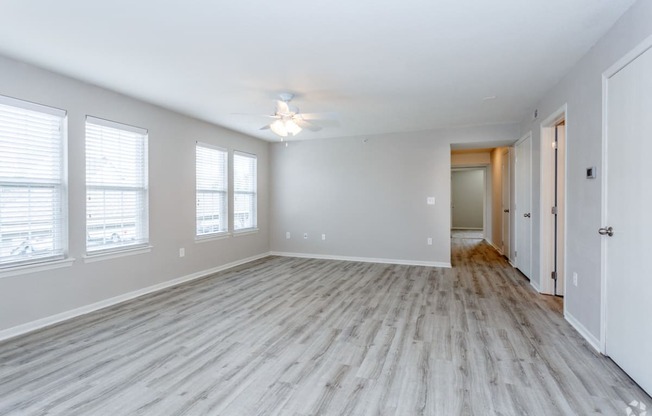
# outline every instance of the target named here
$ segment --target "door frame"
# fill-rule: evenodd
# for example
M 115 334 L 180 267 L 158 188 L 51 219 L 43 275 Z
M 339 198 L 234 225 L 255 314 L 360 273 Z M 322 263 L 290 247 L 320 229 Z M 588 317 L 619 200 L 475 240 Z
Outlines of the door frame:
M 491 212 L 489 200 L 490 195 L 488 186 L 490 178 L 489 177 L 489 170 L 487 165 L 465 165 L 463 166 L 451 166 L 451 182 L 452 180 L 452 172 L 457 171 L 469 171 L 478 170 L 483 171 L 483 186 L 484 184 L 483 193 L 483 227 L 482 231 L 484 240 L 487 240 L 488 236 L 488 222 L 491 218 Z M 450 217 L 451 230 L 453 229 L 452 212 L 452 182 L 451 184 L 451 197 L 450 195 L 451 202 Z
M 607 224 L 608 216 L 607 208 L 608 198 L 608 188 L 607 184 L 608 166 L 608 82 L 610 78 L 614 76 L 618 72 L 652 47 L 652 36 L 649 36 L 629 52 L 617 61 L 602 74 L 602 158 L 601 191 L 602 195 L 601 202 L 601 224 L 598 228 Z M 607 355 L 607 300 L 608 296 L 607 289 L 607 246 L 608 242 L 606 238 L 601 238 L 600 280 L 601 290 L 600 332 L 599 347 L 601 353 Z
M 511 221 L 513 213 L 512 202 L 511 180 L 512 176 L 511 173 L 512 169 L 511 162 L 512 147 L 506 147 L 501 154 L 501 213 L 501 233 L 503 254 L 511 264 L 512 262 L 511 254 L 512 252 L 511 225 Z M 507 221 L 505 221 L 504 208 L 503 204 L 505 200 L 505 195 L 507 200 L 507 208 L 509 211 L 507 214 Z M 503 172 L 503 165 L 506 165 L 506 172 Z M 505 235 L 505 229 L 507 229 L 507 235 Z M 507 186 L 505 187 L 505 182 L 507 182 Z M 504 244 L 506 240 L 508 244 Z
M 554 160 L 553 143 L 555 139 L 555 130 L 558 123 L 564 120 L 566 124 L 564 150 L 564 172 L 567 172 L 567 158 L 568 129 L 567 104 L 564 104 L 543 121 L 540 126 L 541 131 L 540 154 L 540 217 L 539 221 L 540 233 L 539 263 L 540 287 L 540 293 L 554 295 L 554 282 L 551 276 L 553 268 L 554 223 L 551 209 L 554 204 L 554 165 L 550 162 Z M 561 238 L 561 246 L 557 248 L 562 254 L 563 263 L 560 268 L 562 273 L 567 277 L 566 256 L 567 225 L 566 221 L 567 203 L 567 175 L 563 177 L 563 193 L 562 206 L 557 208 L 561 214 L 558 218 L 562 225 L 564 232 Z M 564 311 L 566 308 L 566 287 L 569 279 L 565 279 L 564 292 Z
M 516 252 L 523 249 L 518 246 L 519 240 L 519 231 L 517 211 L 519 215 L 522 208 L 517 205 L 518 197 L 518 179 L 516 176 L 518 173 L 518 164 L 517 151 L 516 147 L 526 140 L 530 139 L 530 158 L 529 162 L 530 178 L 530 191 L 532 188 L 533 179 L 532 174 L 532 153 L 532 143 L 533 139 L 532 134 L 532 130 L 528 132 L 513 144 L 515 163 L 513 164 L 514 178 L 514 192 L 512 197 L 513 205 L 512 204 L 513 215 L 511 216 L 514 220 L 514 241 L 513 250 Z M 528 222 L 530 228 L 529 261 L 530 263 L 529 268 L 530 276 L 525 276 L 530 280 L 530 284 L 538 291 L 540 290 L 535 283 L 532 275 L 534 271 L 532 267 L 533 263 L 532 252 L 533 254 L 532 245 L 533 247 L 532 221 Z M 532 212 L 532 208 L 533 192 L 531 190 L 530 194 L 530 212 Z M 514 264 L 518 269 L 519 263 L 518 256 L 515 256 L 514 260 Z

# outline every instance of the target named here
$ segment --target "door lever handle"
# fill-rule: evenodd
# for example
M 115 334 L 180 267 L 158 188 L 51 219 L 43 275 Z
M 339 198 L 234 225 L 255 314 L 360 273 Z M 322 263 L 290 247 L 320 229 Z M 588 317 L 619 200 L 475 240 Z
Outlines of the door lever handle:
M 598 232 L 600 235 L 604 235 L 613 236 L 614 234 L 613 228 L 610 225 L 609 227 L 605 227 L 599 228 Z
M 509 213 L 509 209 L 504 209 L 503 213 L 504 212 L 505 213 Z
M 530 218 L 531 216 L 531 214 L 529 213 L 525 213 L 523 216 L 527 218 Z

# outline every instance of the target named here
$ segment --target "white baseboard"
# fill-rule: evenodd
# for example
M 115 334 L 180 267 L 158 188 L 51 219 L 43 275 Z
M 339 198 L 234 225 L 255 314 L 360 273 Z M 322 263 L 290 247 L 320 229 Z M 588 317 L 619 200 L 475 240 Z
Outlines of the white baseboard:
M 585 326 L 578 321 L 573 315 L 566 311 L 564 313 L 564 317 L 573 327 L 597 352 L 601 352 L 600 345 L 600 341 L 592 334 L 587 330 Z
M 541 293 L 540 287 L 538 283 L 535 283 L 530 277 L 529 282 L 530 280 L 530 285 L 535 289 L 537 293 Z
M 197 272 L 158 284 L 123 294 L 91 304 L 23 324 L 0 331 L 0 341 L 6 340 L 21 335 L 40 329 L 83 315 L 108 307 L 134 299 L 141 296 L 197 279 L 247 263 L 263 258 L 268 257 L 271 253 L 265 253 L 250 257 L 202 271 Z
M 500 255 L 504 255 L 504 254 L 501 249 L 497 246 L 490 240 L 486 238 L 484 240 L 496 250 Z
M 357 257 L 343 256 L 302 253 L 279 252 L 271 251 L 270 255 L 286 257 L 291 257 L 317 259 L 334 260 L 375 263 L 403 265 L 424 266 L 430 267 L 451 268 L 452 266 L 450 262 L 433 262 L 413 260 L 386 259 L 380 258 Z

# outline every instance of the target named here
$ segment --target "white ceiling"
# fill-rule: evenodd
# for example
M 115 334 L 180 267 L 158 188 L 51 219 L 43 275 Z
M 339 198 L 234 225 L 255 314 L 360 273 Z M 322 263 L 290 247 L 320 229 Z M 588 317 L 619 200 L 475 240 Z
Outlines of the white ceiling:
M 135 0 L 1 0 L 0 5 L 0 53 L 264 139 L 277 140 L 272 132 L 257 130 L 268 121 L 262 117 L 236 115 L 232 113 L 272 114 L 277 93 L 288 91 L 297 94 L 293 103 L 304 112 L 337 112 L 339 126 L 330 126 L 317 133 L 303 131 L 297 138 L 302 139 L 425 130 L 453 126 L 519 122 L 532 110 L 534 103 L 568 71 L 635 0 L 316 0 L 310 1 L 288 0 Z

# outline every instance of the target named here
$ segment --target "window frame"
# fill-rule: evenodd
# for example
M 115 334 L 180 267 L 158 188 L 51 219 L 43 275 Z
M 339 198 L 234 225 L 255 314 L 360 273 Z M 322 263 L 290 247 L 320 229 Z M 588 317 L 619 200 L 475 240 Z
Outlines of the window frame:
M 88 153 L 85 158 L 86 171 L 85 196 L 85 210 L 84 221 L 86 234 L 85 243 L 85 262 L 91 262 L 99 258 L 113 258 L 127 255 L 145 253 L 151 251 L 149 236 L 149 134 L 147 129 L 88 115 L 85 120 L 85 149 L 88 149 L 88 124 L 140 135 L 142 142 L 142 186 L 114 185 L 88 185 Z M 88 195 L 91 188 L 95 190 L 137 191 L 142 202 L 141 211 L 135 213 L 135 234 L 143 237 L 133 243 L 119 244 L 105 244 L 89 249 Z M 139 223 L 141 228 L 139 233 Z
M 48 270 L 56 268 L 70 266 L 74 260 L 69 258 L 68 223 L 68 202 L 67 141 L 68 137 L 67 130 L 67 111 L 57 108 L 2 95 L 0 95 L 0 104 L 20 111 L 38 113 L 57 118 L 59 133 L 57 138 L 58 162 L 58 179 L 38 179 L 34 178 L 25 180 L 0 180 L 0 187 L 44 187 L 53 189 L 52 206 L 53 215 L 51 224 L 52 234 L 52 249 L 43 256 L 30 256 L 12 261 L 0 261 L 0 277 L 29 273 L 39 270 Z
M 233 171 L 233 215 L 232 213 L 233 230 L 234 234 L 245 234 L 258 230 L 257 213 L 258 213 L 257 182 L 258 171 L 257 160 L 257 155 L 252 153 L 235 150 L 234 149 L 233 154 L 232 173 Z M 236 184 L 236 176 L 235 172 L 236 166 L 236 157 L 241 157 L 248 158 L 253 160 L 253 173 L 252 177 L 253 183 L 252 185 L 253 191 L 238 191 Z M 250 227 L 236 228 L 236 210 L 235 206 L 236 202 L 236 195 L 252 195 L 252 226 Z
M 203 142 L 197 141 L 195 144 L 195 241 L 202 241 L 216 239 L 220 239 L 228 236 L 231 223 L 229 220 L 229 179 L 229 153 L 228 149 Z M 204 148 L 213 151 L 219 152 L 224 159 L 223 180 L 224 186 L 224 190 L 204 189 L 200 190 L 199 187 L 197 177 L 199 165 L 198 164 L 198 148 Z M 217 231 L 199 234 L 198 232 L 199 226 L 199 192 L 217 194 L 222 194 L 224 203 L 223 208 L 224 228 Z

